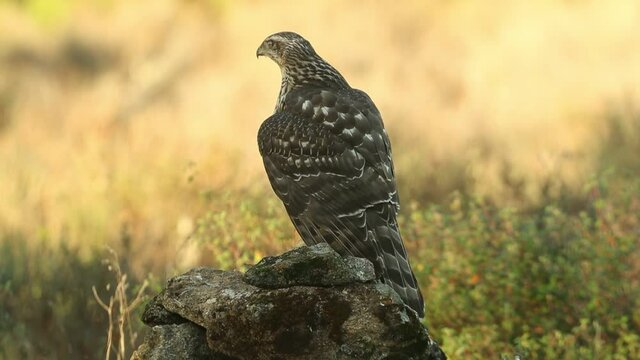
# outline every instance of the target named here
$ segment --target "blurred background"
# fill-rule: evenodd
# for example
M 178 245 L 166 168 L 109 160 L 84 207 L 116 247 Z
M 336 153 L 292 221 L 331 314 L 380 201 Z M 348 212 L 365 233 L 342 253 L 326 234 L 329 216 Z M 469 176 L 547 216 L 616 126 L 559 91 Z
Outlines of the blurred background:
M 451 358 L 640 359 L 640 16 L 640 4 L 637 0 L 511 1 L 346 1 L 112 0 L 0 0 L 0 359 L 104 359 L 107 344 L 126 338 L 125 349 L 112 344 L 111 358 L 127 357 L 145 333 L 138 318 L 142 307 L 107 315 L 94 296 L 130 305 L 139 293 L 144 300 L 156 293 L 168 278 L 197 265 L 239 269 L 301 243 L 269 185 L 257 150 L 256 135 L 261 122 L 272 113 L 280 84 L 280 72 L 272 61 L 255 58 L 255 50 L 267 35 L 284 29 L 299 32 L 356 87 L 367 91 L 382 112 L 392 143 L 402 205 L 400 224 L 427 303 L 427 324 Z M 108 341 L 109 317 L 127 316 L 127 329 Z

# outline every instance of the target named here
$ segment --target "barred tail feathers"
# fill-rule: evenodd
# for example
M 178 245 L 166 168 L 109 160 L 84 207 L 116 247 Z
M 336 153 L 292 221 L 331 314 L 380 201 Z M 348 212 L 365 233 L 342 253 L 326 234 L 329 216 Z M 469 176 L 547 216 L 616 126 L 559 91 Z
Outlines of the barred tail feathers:
M 382 224 L 370 227 L 371 231 L 379 250 L 377 263 L 384 282 L 391 287 L 399 294 L 403 301 L 421 317 L 424 317 L 424 301 L 415 276 L 411 268 L 403 242 L 395 221 L 391 224 L 383 219 L 381 219 Z M 380 214 L 376 212 L 367 214 L 367 223 L 369 224 L 377 222 L 375 218 Z

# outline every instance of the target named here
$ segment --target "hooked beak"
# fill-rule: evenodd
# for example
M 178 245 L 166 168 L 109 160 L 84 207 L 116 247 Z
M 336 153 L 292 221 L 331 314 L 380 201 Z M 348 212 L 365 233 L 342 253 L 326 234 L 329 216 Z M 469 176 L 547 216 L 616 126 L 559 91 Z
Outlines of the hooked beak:
M 266 56 L 267 53 L 266 52 L 265 43 L 263 42 L 257 50 L 256 53 L 256 57 L 259 58 L 261 56 Z

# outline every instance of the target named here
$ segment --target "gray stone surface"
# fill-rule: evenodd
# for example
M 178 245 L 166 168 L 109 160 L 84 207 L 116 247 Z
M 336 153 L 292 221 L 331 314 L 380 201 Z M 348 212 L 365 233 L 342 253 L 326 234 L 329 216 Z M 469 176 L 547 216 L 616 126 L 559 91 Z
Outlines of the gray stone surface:
M 205 329 L 189 322 L 185 322 L 181 324 L 172 324 L 153 327 L 145 339 L 145 342 L 136 350 L 132 356 L 131 360 L 140 360 L 144 359 L 149 360 L 232 360 L 234 359 L 221 354 L 217 354 L 207 346 L 205 334 Z
M 155 325 L 151 334 L 137 352 L 136 359 L 179 359 L 176 354 L 185 352 L 183 339 L 192 338 L 192 350 L 201 349 L 204 343 L 210 351 L 207 358 L 214 359 L 446 359 L 445 355 L 430 337 L 414 312 L 404 306 L 397 295 L 386 285 L 373 281 L 373 266 L 362 259 L 341 258 L 323 245 L 307 248 L 298 248 L 279 256 L 264 259 L 244 275 L 239 272 L 197 268 L 170 280 L 166 288 L 148 305 L 143 318 L 148 325 Z M 174 326 L 170 321 L 189 321 Z M 153 357 L 145 354 L 165 354 Z M 194 333 L 193 326 L 202 331 Z
M 253 267 L 247 270 L 245 277 L 245 281 L 258 287 L 275 289 L 299 285 L 314 286 L 333 286 L 372 281 L 376 278 L 373 266 L 370 262 L 363 258 L 349 257 L 344 258 L 337 254 L 328 244 L 322 243 L 311 247 L 305 246 L 294 249 L 280 256 L 266 257 Z

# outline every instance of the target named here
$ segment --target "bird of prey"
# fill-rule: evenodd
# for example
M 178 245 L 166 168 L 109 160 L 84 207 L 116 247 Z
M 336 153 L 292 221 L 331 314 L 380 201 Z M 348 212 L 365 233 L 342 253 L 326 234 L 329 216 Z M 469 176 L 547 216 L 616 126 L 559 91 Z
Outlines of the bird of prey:
M 399 199 L 395 182 L 390 143 L 380 113 L 368 95 L 360 90 L 352 88 L 338 71 L 319 56 L 307 40 L 294 32 L 280 32 L 267 37 L 257 50 L 257 56 L 267 56 L 279 65 L 282 76 L 281 86 L 274 114 L 263 122 L 258 133 L 259 148 L 271 186 L 283 203 L 292 222 L 305 243 L 309 245 L 325 242 L 341 255 L 366 258 L 372 262 L 378 276 L 398 293 L 405 303 L 420 316 L 424 316 L 423 299 L 408 259 L 396 218 L 399 207 Z

